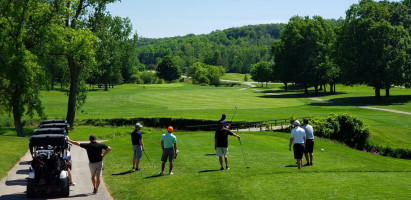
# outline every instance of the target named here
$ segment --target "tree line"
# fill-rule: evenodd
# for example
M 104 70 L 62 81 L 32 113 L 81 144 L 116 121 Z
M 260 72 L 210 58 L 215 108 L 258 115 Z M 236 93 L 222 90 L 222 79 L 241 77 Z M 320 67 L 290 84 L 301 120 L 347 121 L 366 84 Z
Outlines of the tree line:
M 286 91 L 288 83 L 299 83 L 305 88 L 305 93 L 309 93 L 307 88 L 313 86 L 317 94 L 320 87 L 330 84 L 330 92 L 335 92 L 335 83 L 341 83 L 347 85 L 365 84 L 374 88 L 376 97 L 380 98 L 380 90 L 385 88 L 386 96 L 390 96 L 389 90 L 393 85 L 402 86 L 411 82 L 411 39 L 410 35 L 411 27 L 411 0 L 406 0 L 399 2 L 391 2 L 387 1 L 375 2 L 371 0 L 361 0 L 358 4 L 354 4 L 347 10 L 345 19 L 333 20 L 326 20 L 319 16 L 315 16 L 311 18 L 298 16 L 292 17 L 281 33 L 280 39 L 275 41 L 272 46 L 273 62 L 262 61 L 254 65 L 251 70 L 252 79 L 260 82 L 279 81 L 284 83 Z

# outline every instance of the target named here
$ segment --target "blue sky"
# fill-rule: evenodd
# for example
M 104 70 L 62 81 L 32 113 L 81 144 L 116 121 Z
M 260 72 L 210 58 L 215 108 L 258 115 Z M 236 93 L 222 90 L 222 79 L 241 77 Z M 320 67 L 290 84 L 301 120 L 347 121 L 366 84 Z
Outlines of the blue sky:
M 358 2 L 358 0 L 120 0 L 122 1 L 107 5 L 107 9 L 113 16 L 128 17 L 133 25 L 133 28 L 139 36 L 150 38 L 159 38 L 177 36 L 183 36 L 191 33 L 198 34 L 206 34 L 216 30 L 221 30 L 233 27 L 240 27 L 246 25 L 250 25 L 274 23 L 287 23 L 290 18 L 295 15 L 304 16 L 310 16 L 319 15 L 327 19 L 345 17 L 345 11 L 353 4 Z

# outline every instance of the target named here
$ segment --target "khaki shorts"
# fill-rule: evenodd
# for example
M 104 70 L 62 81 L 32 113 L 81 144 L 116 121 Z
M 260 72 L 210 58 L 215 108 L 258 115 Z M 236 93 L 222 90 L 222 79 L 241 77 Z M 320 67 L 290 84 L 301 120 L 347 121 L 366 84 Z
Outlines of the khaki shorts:
M 89 163 L 89 166 L 91 174 L 92 177 L 97 176 L 102 176 L 102 172 L 103 162 L 101 161 L 99 162 L 93 163 Z
M 227 157 L 228 152 L 228 148 L 226 147 L 216 147 L 216 155 L 220 157 Z

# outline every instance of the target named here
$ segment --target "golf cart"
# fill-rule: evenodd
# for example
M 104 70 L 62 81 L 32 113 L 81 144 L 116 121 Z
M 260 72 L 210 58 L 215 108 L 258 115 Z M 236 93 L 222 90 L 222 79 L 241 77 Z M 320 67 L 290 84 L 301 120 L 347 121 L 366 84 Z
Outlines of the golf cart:
M 69 146 L 67 140 L 66 134 L 56 133 L 59 131 L 65 133 L 65 128 L 57 129 L 41 129 L 35 130 L 33 135 L 30 139 L 29 147 L 33 158 L 30 169 L 29 176 L 27 180 L 27 198 L 35 197 L 37 191 L 46 191 L 57 190 L 65 197 L 69 196 L 70 187 L 66 163 L 63 156 L 68 156 L 69 152 L 68 150 Z
M 69 133 L 69 129 L 70 125 L 66 123 L 43 123 L 45 124 L 41 124 L 40 127 L 42 129 L 57 128 L 64 128 L 66 132 L 67 135 Z

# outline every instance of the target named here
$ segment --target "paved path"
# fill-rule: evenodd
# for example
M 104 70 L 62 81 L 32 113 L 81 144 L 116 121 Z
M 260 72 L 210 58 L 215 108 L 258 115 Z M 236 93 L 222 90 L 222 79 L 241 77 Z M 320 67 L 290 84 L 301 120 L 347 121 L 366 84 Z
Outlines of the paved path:
M 333 101 L 321 99 L 319 98 L 310 98 L 311 100 L 324 102 L 328 102 L 338 104 L 352 106 L 360 108 L 367 109 L 383 111 L 395 113 L 402 114 L 411 115 L 411 113 L 409 112 L 395 110 L 391 109 L 379 108 L 367 106 L 357 106 L 344 103 L 340 102 Z
M 105 186 L 104 182 L 101 182 L 99 189 L 99 192 L 95 195 L 92 194 L 93 189 L 91 181 L 87 155 L 86 150 L 74 145 L 71 148 L 72 160 L 73 164 L 72 169 L 73 169 L 72 173 L 73 181 L 78 185 L 70 187 L 70 193 L 69 197 L 65 198 L 52 194 L 41 195 L 40 198 L 34 198 L 37 199 L 47 199 L 54 198 L 64 200 L 72 199 L 99 200 L 107 200 L 112 199 Z M 0 181 L 0 200 L 21 200 L 28 199 L 26 196 L 26 179 L 28 176 L 31 158 L 29 151 L 28 151 L 8 174 L 4 179 Z

